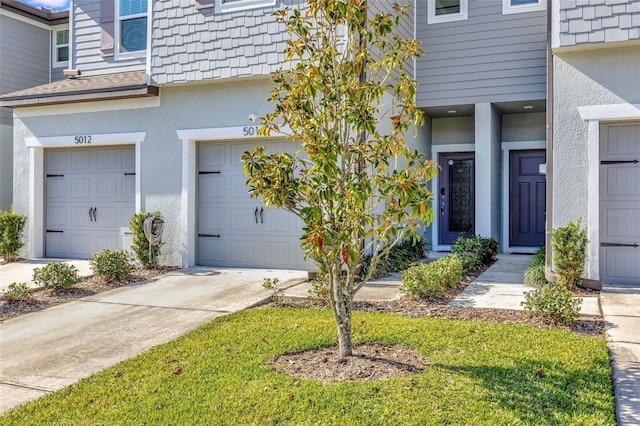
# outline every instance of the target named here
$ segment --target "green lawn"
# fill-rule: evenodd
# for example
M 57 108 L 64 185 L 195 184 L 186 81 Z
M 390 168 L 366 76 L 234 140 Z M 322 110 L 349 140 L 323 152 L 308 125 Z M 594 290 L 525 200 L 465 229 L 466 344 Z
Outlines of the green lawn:
M 274 424 L 314 424 L 517 425 L 615 425 L 615 418 L 607 347 L 602 340 L 575 336 L 565 331 L 546 330 L 524 325 L 505 325 L 424 318 L 418 319 L 379 313 L 354 313 L 354 337 L 357 342 L 377 342 L 387 345 L 399 344 L 418 350 L 433 365 L 422 373 L 397 379 L 328 384 L 284 376 L 272 370 L 264 361 L 279 353 L 335 345 L 335 328 L 330 311 L 315 310 L 259 308 L 223 317 L 180 338 L 5 414 L 0 419 L 2 425 L 47 425 L 51 424 L 96 425 L 145 424 L 149 425 Z

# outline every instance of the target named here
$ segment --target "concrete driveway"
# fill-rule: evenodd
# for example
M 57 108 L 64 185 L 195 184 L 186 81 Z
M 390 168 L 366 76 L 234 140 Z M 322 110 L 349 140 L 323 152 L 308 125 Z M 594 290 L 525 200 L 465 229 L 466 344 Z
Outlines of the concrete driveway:
M 283 287 L 305 281 L 308 273 L 299 271 L 210 268 L 198 267 L 178 271 L 162 276 L 144 285 L 119 288 L 41 311 L 25 315 L 0 323 L 0 412 L 4 411 L 63 387 L 160 344 L 167 342 L 217 317 L 261 303 L 271 296 L 271 291 L 262 287 L 263 277 L 278 277 Z

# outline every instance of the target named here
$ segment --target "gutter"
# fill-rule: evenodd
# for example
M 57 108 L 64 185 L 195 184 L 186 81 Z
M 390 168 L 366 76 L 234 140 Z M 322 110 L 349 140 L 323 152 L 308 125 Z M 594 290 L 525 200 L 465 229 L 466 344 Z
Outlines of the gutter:
M 547 69 L 546 76 L 546 209 L 545 232 L 545 278 L 552 282 L 556 282 L 556 277 L 553 271 L 552 256 L 552 247 L 551 240 L 553 229 L 553 159 L 553 139 L 554 121 L 553 83 L 554 75 L 552 41 L 552 0 L 547 0 L 547 56 L 546 65 Z
M 94 91 L 87 91 L 55 95 L 35 95 L 11 98 L 0 99 L 0 107 L 11 107 L 16 108 L 20 107 L 39 106 L 58 104 L 85 102 L 104 100 L 122 99 L 154 96 L 158 96 L 159 92 L 158 87 L 152 86 L 136 87 L 125 87 L 115 90 L 111 89 Z

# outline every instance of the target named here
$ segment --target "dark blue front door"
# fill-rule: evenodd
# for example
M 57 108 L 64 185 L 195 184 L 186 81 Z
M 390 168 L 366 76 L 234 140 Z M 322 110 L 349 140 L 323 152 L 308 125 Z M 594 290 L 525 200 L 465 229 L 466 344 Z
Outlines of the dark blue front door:
M 509 240 L 509 245 L 513 247 L 517 246 L 536 247 L 544 243 L 545 229 L 546 180 L 544 175 L 539 175 L 539 165 L 545 163 L 545 150 L 526 150 L 524 151 L 511 151 L 510 155 L 509 226 L 510 231 Z
M 470 236 L 475 232 L 475 176 L 474 153 L 457 153 L 455 154 L 440 154 L 439 161 L 441 168 L 438 192 L 439 238 L 439 245 L 451 245 L 459 235 Z

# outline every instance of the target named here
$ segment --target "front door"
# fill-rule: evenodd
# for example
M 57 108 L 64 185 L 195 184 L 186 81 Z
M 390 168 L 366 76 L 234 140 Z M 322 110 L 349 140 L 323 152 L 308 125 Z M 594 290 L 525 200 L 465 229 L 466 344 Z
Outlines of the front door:
M 438 191 L 439 245 L 451 245 L 460 235 L 469 236 L 473 235 L 475 230 L 475 203 L 474 199 L 475 185 L 474 153 L 457 153 L 455 154 L 440 154 L 439 161 L 441 168 Z
M 545 233 L 546 177 L 539 174 L 539 165 L 546 162 L 545 150 L 510 151 L 509 226 L 509 244 L 512 248 L 516 246 L 527 247 L 538 247 L 544 243 Z

